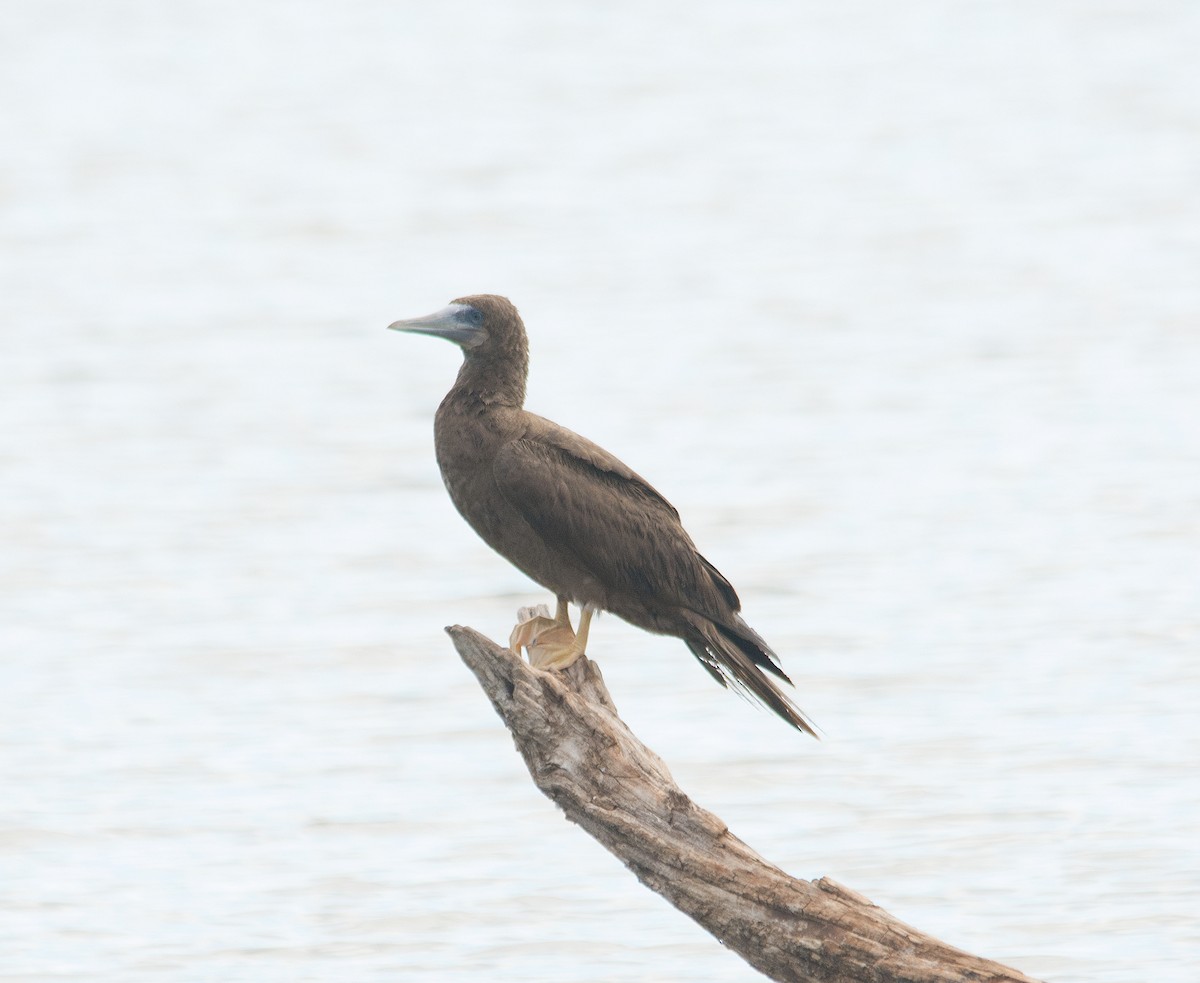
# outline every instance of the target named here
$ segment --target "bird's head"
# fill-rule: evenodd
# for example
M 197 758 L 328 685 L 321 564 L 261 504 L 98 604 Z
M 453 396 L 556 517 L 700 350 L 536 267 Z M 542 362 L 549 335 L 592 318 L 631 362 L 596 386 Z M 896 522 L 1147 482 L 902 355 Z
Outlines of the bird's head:
M 523 403 L 528 365 L 528 346 L 524 325 L 516 308 L 506 297 L 483 294 L 459 298 L 443 309 L 422 317 L 395 321 L 389 327 L 395 330 L 431 335 L 455 342 L 464 352 L 464 363 L 459 375 L 459 385 L 477 393 L 486 392 L 503 402 L 519 406 Z
M 525 331 L 517 309 L 506 297 L 484 294 L 459 298 L 435 313 L 415 318 L 398 320 L 389 325 L 390 329 L 439 337 L 453 342 L 461 347 L 468 358 L 474 355 L 496 355 L 525 348 Z

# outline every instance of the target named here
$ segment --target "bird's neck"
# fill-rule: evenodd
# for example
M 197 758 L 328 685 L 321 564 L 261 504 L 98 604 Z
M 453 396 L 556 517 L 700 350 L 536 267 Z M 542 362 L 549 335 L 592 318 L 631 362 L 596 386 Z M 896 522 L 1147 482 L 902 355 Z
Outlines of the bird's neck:
M 528 366 L 528 358 L 487 359 L 469 355 L 463 362 L 451 394 L 490 406 L 521 408 L 524 404 Z

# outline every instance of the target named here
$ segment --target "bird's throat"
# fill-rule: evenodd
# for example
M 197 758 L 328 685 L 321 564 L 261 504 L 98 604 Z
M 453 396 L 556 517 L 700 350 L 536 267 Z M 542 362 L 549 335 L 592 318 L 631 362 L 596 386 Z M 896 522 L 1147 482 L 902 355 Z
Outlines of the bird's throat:
M 524 405 L 528 366 L 527 359 L 516 363 L 478 357 L 468 354 L 461 367 L 454 387 L 449 395 L 476 401 L 485 406 L 503 406 L 519 409 Z

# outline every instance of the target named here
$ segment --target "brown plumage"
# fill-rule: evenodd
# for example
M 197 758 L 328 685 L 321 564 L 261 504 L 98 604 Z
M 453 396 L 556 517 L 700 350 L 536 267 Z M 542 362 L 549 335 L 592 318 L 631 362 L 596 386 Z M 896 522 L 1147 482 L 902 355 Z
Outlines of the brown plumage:
M 596 444 L 523 408 L 528 367 L 528 346 L 524 326 L 516 309 L 504 296 L 479 295 L 460 298 L 435 315 L 392 323 L 391 328 L 443 337 L 460 345 L 465 358 L 455 383 L 438 408 L 435 419 L 435 450 L 445 485 L 458 511 L 493 549 L 559 597 L 563 617 L 566 599 L 583 607 L 585 619 L 593 609 L 608 611 L 645 630 L 681 638 L 713 678 L 755 697 L 796 728 L 816 736 L 807 718 L 766 674 L 790 683 L 770 647 L 740 616 L 740 601 L 732 585 L 698 552 L 671 504 L 638 474 Z M 586 621 L 581 621 L 580 639 L 586 639 Z

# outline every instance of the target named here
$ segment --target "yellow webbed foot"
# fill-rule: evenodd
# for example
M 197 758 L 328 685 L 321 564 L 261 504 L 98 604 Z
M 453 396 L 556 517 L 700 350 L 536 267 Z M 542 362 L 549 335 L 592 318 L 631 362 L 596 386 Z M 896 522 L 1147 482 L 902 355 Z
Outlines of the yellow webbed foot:
M 518 622 L 510 636 L 510 650 L 519 655 L 523 647 L 526 652 L 531 666 L 546 669 L 565 669 L 586 653 L 587 627 L 590 622 L 591 610 L 586 607 L 581 615 L 579 636 L 573 629 L 568 618 L 565 599 L 560 598 L 557 615 L 551 619 L 547 606 L 543 605 L 522 608 L 518 613 Z

